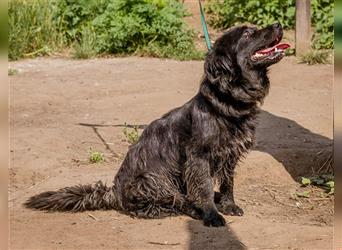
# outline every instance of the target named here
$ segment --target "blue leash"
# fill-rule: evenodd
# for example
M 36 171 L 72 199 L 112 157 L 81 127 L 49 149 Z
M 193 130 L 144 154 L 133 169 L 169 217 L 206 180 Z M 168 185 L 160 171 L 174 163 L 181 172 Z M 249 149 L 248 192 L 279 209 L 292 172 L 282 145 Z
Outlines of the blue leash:
M 199 5 L 201 17 L 201 22 L 204 34 L 207 47 L 208 50 L 212 49 L 211 48 L 211 42 L 207 27 L 203 10 L 201 3 L 201 1 L 199 0 Z

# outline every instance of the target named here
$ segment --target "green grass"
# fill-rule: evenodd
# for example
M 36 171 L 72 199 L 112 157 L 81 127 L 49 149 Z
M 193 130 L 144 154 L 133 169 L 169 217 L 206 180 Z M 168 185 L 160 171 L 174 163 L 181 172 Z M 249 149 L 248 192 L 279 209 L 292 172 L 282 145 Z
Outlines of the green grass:
M 95 49 L 96 35 L 94 31 L 89 27 L 84 27 L 81 33 L 80 40 L 75 42 L 74 46 L 73 47 L 72 57 L 76 59 L 88 59 L 94 57 L 97 53 Z
M 136 127 L 132 128 L 128 128 L 126 125 L 125 128 L 124 127 L 123 132 L 129 143 L 132 144 L 136 143 L 139 139 L 140 135 L 139 137 L 138 128 Z
M 97 151 L 90 149 L 89 161 L 92 163 L 100 163 L 105 161 L 105 159 L 104 154 L 98 151 Z
M 300 63 L 304 63 L 309 65 L 320 64 L 326 64 L 331 63 L 330 54 L 328 51 L 318 50 L 311 50 L 306 54 L 300 57 L 299 60 Z
M 9 68 L 8 71 L 8 76 L 13 76 L 17 74 L 18 74 L 18 70 L 17 69 Z
M 8 38 L 9 48 L 9 53 L 8 55 L 9 59 L 14 60 L 24 57 L 36 56 L 49 54 L 54 51 L 63 46 L 63 35 L 58 32 L 58 27 L 54 18 L 55 9 L 53 4 L 50 3 L 53 1 L 43 0 L 26 1 L 24 0 L 10 0 L 8 4 L 8 20 L 9 34 Z

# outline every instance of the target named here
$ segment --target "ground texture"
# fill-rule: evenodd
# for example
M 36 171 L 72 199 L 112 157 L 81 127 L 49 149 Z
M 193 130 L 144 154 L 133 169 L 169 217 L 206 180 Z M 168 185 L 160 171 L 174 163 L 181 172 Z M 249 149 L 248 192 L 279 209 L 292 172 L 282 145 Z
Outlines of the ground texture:
M 325 195 L 322 189 L 309 188 L 310 198 L 293 198 L 294 193 L 303 191 L 298 181 L 299 176 L 308 175 L 322 164 L 324 152 L 330 149 L 332 136 L 332 85 L 333 65 L 313 66 L 297 64 L 294 58 L 287 58 L 270 68 L 271 89 L 260 114 L 256 147 L 237 167 L 235 195 L 237 202 L 245 211 L 244 217 L 224 216 L 229 224 L 223 228 L 207 228 L 199 221 L 183 216 L 154 220 L 135 219 L 114 211 L 101 211 L 77 213 L 48 213 L 24 209 L 22 203 L 30 196 L 40 192 L 77 184 L 86 184 L 101 180 L 110 184 L 123 159 L 129 145 L 123 133 L 123 124 L 144 125 L 159 117 L 170 109 L 183 104 L 196 93 L 203 70 L 203 61 L 189 62 L 132 57 L 128 58 L 100 59 L 81 61 L 57 58 L 26 60 L 11 63 L 10 67 L 18 70 L 17 74 L 10 77 L 10 100 L 11 157 L 9 196 L 10 220 L 10 249 L 246 249 L 331 249 L 332 236 L 333 200 Z M 99 164 L 90 164 L 88 160 L 90 148 L 103 152 L 107 161 Z

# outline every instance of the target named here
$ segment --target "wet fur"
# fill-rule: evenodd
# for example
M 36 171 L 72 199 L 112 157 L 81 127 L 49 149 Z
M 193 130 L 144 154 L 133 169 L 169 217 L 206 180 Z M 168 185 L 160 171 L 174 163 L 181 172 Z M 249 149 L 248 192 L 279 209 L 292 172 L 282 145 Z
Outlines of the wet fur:
M 226 223 L 217 210 L 225 214 L 236 215 L 242 215 L 243 211 L 234 202 L 233 190 L 234 170 L 239 161 L 253 145 L 258 107 L 268 92 L 269 86 L 269 81 L 267 77 L 267 65 L 253 67 L 244 60 L 245 55 L 254 47 L 242 46 L 241 38 L 245 30 L 250 28 L 244 26 L 232 29 L 220 38 L 206 57 L 204 67 L 204 74 L 199 91 L 193 98 L 181 107 L 172 110 L 159 119 L 152 122 L 143 132 L 138 142 L 131 146 L 116 176 L 112 187 L 106 187 L 100 182 L 94 185 L 69 187 L 52 192 L 46 192 L 32 197 L 24 204 L 30 208 L 54 211 L 80 211 L 98 209 L 114 209 L 143 217 L 152 218 L 175 214 L 187 214 L 195 218 L 203 219 L 206 226 L 221 226 Z M 265 37 L 273 32 L 273 28 L 268 28 L 255 37 L 254 43 L 265 42 Z M 214 192 L 214 178 L 219 184 L 219 192 Z

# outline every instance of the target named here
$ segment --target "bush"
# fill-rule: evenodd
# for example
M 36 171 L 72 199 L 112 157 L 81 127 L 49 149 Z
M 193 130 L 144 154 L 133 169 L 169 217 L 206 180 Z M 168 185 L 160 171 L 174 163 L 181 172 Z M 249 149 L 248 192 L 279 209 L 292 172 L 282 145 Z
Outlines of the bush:
M 208 23 L 215 28 L 227 28 L 239 23 L 250 23 L 261 26 L 265 26 L 279 21 L 285 28 L 293 29 L 295 25 L 295 0 L 222 0 L 211 0 L 205 5 L 205 10 L 208 15 Z M 311 0 L 312 14 L 312 23 L 315 28 L 315 33 L 313 37 L 313 48 L 318 49 L 329 49 L 333 48 L 333 29 L 334 19 L 333 14 L 334 4 L 334 0 Z
M 69 39 L 79 39 L 83 25 L 89 25 L 93 27 L 97 37 L 95 45 L 95 50 L 99 53 L 128 54 L 144 54 L 161 57 L 170 57 L 180 59 L 188 59 L 199 58 L 201 55 L 196 50 L 193 41 L 194 34 L 187 26 L 183 19 L 186 13 L 182 5 L 174 0 L 120 0 L 104 1 L 100 0 L 95 4 L 96 0 L 90 1 L 78 1 L 64 0 L 59 4 L 66 33 Z
M 312 8 L 312 22 L 315 26 L 315 30 L 316 32 L 313 37 L 313 49 L 332 49 L 334 46 L 334 0 L 311 0 Z
M 29 1 L 21 0 L 10 0 L 10 8 L 9 12 L 10 20 L 10 59 L 16 59 L 21 57 L 26 53 L 36 54 L 36 51 L 53 50 L 57 47 L 55 43 L 61 41 L 74 48 L 73 56 L 79 58 L 87 58 L 100 53 L 125 54 L 137 54 L 180 59 L 195 59 L 202 58 L 203 54 L 197 51 L 194 44 L 194 33 L 186 24 L 183 18 L 187 15 L 182 4 L 175 0 L 60 0 L 56 1 L 40 0 Z

